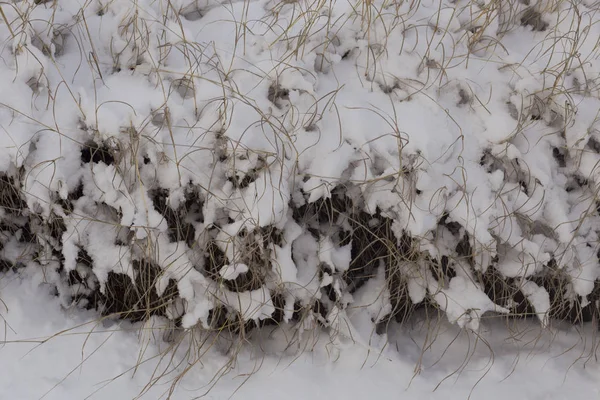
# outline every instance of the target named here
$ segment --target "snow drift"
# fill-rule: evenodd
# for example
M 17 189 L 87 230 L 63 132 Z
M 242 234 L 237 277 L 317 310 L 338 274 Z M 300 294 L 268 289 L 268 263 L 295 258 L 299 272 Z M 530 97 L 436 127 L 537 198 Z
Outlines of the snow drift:
M 334 1 L 137 1 L 26 1 L 2 5 L 0 94 L 2 259 L 4 268 L 43 268 L 64 304 L 98 308 L 105 313 L 142 321 L 153 314 L 168 317 L 177 327 L 240 331 L 271 324 L 297 323 L 300 329 L 318 325 L 337 331 L 355 320 L 382 334 L 392 320 L 403 321 L 418 307 L 436 307 L 462 327 L 477 329 L 483 315 L 538 316 L 543 325 L 560 318 L 578 322 L 592 320 L 599 313 L 600 150 L 598 28 L 599 6 L 594 1 L 510 0 Z

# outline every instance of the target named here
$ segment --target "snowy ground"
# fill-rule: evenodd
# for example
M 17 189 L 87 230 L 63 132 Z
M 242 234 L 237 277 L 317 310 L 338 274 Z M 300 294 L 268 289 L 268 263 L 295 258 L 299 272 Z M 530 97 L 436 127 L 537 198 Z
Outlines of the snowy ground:
M 431 399 L 503 399 L 593 399 L 599 396 L 600 367 L 591 352 L 594 337 L 589 330 L 583 335 L 573 329 L 539 335 L 539 324 L 533 322 L 514 325 L 519 334 L 509 332 L 505 325 L 488 321 L 483 324 L 480 340 L 442 322 L 439 335 L 432 348 L 421 354 L 425 335 L 416 327 L 389 341 L 391 345 L 381 355 L 367 354 L 363 347 L 347 343 L 334 360 L 323 344 L 295 358 L 251 355 L 247 349 L 239 357 L 238 365 L 222 377 L 205 398 L 216 399 L 236 398 L 241 399 L 348 399 L 382 398 Z M 4 321 L 0 351 L 0 399 L 135 399 L 151 378 L 157 361 L 151 357 L 159 352 L 158 344 L 153 342 L 144 347 L 140 329 L 123 326 L 98 327 L 90 334 L 96 315 L 79 311 L 67 311 L 31 278 L 23 279 L 11 273 L 0 277 L 0 291 L 3 303 L 0 308 Z M 171 399 L 192 399 L 205 393 L 211 380 L 228 358 L 212 349 L 203 358 L 203 366 L 197 365 L 187 375 Z M 162 380 L 141 398 L 146 399 L 166 398 L 165 393 L 169 388 L 168 382 Z M 52 337 L 58 333 L 87 323 L 80 328 Z M 421 373 L 414 375 L 416 365 L 421 365 Z M 133 371 L 141 358 L 147 361 Z
M 596 360 L 596 327 L 589 323 L 584 331 L 554 322 L 585 308 L 590 320 L 600 311 L 600 44 L 599 3 L 593 0 L 249 1 L 193 0 L 64 0 L 51 2 L 26 0 L 2 4 L 0 27 L 0 292 L 0 399 L 190 399 L 208 393 L 205 398 L 318 399 L 406 398 L 423 399 L 588 399 L 600 397 L 600 367 Z M 108 291 L 110 273 L 135 279 L 151 266 L 161 273 L 150 284 L 159 297 L 174 283 L 178 298 L 170 300 L 162 314 L 197 332 L 224 329 L 210 313 L 224 307 L 230 321 L 267 321 L 279 311 L 280 329 L 270 337 L 268 328 L 259 331 L 233 357 L 218 346 L 203 346 L 199 363 L 185 364 L 199 350 L 191 335 L 171 353 L 161 331 L 125 323 L 98 323 L 98 314 L 77 307 Z M 370 334 L 405 302 L 433 304 L 443 312 L 435 323 L 416 315 L 414 326 L 392 326 L 385 337 Z M 354 202 L 338 219 L 311 225 L 298 215 L 336 191 Z M 323 325 L 312 345 L 297 353 L 284 349 L 287 324 L 317 324 Z M 388 224 L 384 253 L 362 261 L 359 256 L 374 240 L 356 234 Z M 489 313 L 537 314 L 539 319 L 511 324 L 511 329 Z M 368 216 L 365 228 L 348 216 L 355 208 Z M 293 319 L 297 303 L 308 316 Z M 171 384 L 176 376 L 184 376 L 171 394 Z M 499 281 L 507 293 L 495 293 Z

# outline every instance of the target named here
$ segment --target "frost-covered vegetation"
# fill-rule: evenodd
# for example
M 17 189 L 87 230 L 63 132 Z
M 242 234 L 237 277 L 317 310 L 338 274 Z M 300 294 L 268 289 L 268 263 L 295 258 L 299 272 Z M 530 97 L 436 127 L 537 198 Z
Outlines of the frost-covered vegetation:
M 561 319 L 579 323 L 598 318 L 600 293 L 599 235 L 600 231 L 600 2 L 590 0 L 234 1 L 203 0 L 26 1 L 2 4 L 0 83 L 0 192 L 3 269 L 42 269 L 64 305 L 98 309 L 104 314 L 140 322 L 156 315 L 168 328 L 167 340 L 193 330 L 242 337 L 267 327 L 297 333 L 318 329 L 363 340 L 384 336 L 417 310 L 440 311 L 461 327 L 477 330 L 483 317 L 537 317 L 544 326 Z

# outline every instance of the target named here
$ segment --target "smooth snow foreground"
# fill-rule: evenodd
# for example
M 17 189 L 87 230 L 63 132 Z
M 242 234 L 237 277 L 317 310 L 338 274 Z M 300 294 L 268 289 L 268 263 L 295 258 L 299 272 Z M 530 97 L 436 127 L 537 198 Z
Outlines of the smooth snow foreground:
M 407 329 L 396 338 L 390 338 L 390 345 L 380 354 L 368 354 L 363 346 L 346 341 L 338 353 L 326 346 L 328 340 L 323 340 L 311 351 L 306 351 L 298 357 L 279 357 L 245 349 L 239 357 L 238 364 L 220 379 L 205 398 L 212 399 L 304 399 L 468 399 L 507 400 L 597 399 L 600 392 L 600 369 L 595 357 L 596 339 L 589 328 L 584 334 L 571 327 L 540 334 L 539 324 L 532 322 L 517 324 L 513 333 L 500 323 L 482 323 L 480 339 L 442 321 L 438 337 L 433 346 L 421 355 L 425 333 Z M 0 336 L 0 399 L 38 399 L 77 400 L 86 398 L 115 400 L 136 398 L 151 379 L 157 361 L 151 358 L 159 352 L 159 342 L 148 341 L 149 335 L 127 325 L 95 326 L 95 314 L 61 309 L 58 300 L 50 295 L 46 285 L 38 286 L 39 279 L 23 278 L 10 272 L 0 277 L 0 290 L 3 302 L 0 307 L 4 328 Z M 214 350 L 204 355 L 202 364 L 191 369 L 171 398 L 175 400 L 195 398 L 205 393 L 212 384 L 211 380 L 228 360 L 223 354 Z M 170 383 L 165 378 L 143 395 L 143 399 L 164 399 Z M 421 372 L 415 375 L 415 369 L 419 364 Z

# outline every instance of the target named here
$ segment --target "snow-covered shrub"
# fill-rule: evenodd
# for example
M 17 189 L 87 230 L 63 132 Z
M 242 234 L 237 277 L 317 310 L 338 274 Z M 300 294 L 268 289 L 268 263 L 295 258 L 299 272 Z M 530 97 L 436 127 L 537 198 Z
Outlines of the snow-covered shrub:
M 455 0 L 320 2 L 123 1 L 47 2 L 23 1 L 2 5 L 1 125 L 0 180 L 2 268 L 43 268 L 66 306 L 74 304 L 135 321 L 163 315 L 179 328 L 241 334 L 267 325 L 293 327 L 300 332 L 319 325 L 333 333 L 382 334 L 420 308 L 439 309 L 462 328 L 477 329 L 484 315 L 537 316 L 544 325 L 554 320 L 588 321 L 598 316 L 600 295 L 599 233 L 600 229 L 600 138 L 597 42 L 598 4 L 589 1 Z

